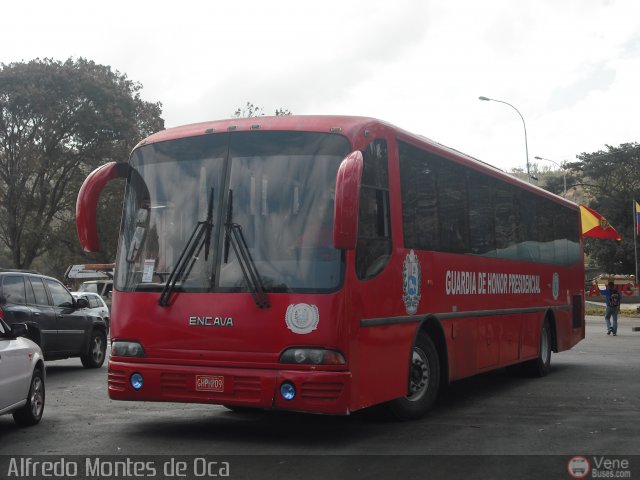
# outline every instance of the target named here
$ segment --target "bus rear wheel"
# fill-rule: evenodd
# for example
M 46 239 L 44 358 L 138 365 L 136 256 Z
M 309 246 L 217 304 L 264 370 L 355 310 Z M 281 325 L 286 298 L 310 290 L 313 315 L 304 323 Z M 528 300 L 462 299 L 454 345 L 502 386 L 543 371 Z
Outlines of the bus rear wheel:
M 407 420 L 419 418 L 426 414 L 434 404 L 438 394 L 440 383 L 440 364 L 437 351 L 432 341 L 425 332 L 420 332 L 412 349 L 408 383 L 408 393 L 405 397 L 399 398 L 388 403 L 388 407 L 393 416 L 400 420 Z
M 525 373 L 534 377 L 544 377 L 550 370 L 552 346 L 552 336 L 550 323 L 546 317 L 541 328 L 540 337 L 539 353 L 537 358 L 524 363 Z

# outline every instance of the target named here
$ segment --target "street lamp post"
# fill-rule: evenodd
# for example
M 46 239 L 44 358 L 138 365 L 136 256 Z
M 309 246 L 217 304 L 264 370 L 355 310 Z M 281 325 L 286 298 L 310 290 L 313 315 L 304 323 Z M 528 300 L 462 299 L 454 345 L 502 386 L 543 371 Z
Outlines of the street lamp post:
M 517 108 L 510 104 L 504 101 L 499 100 L 490 98 L 483 96 L 479 96 L 479 100 L 486 101 L 492 101 L 505 104 L 511 107 L 517 112 L 521 119 L 523 124 L 524 129 L 525 147 L 526 153 L 526 157 L 527 177 L 530 184 L 531 182 L 531 178 L 529 162 L 528 148 L 526 126 L 525 121 L 522 115 Z
M 567 191 L 566 174 L 566 170 L 565 167 L 561 164 L 560 164 L 555 161 L 545 158 L 537 156 L 533 157 L 537 160 L 542 160 L 550 162 L 558 166 L 563 172 L 563 176 L 564 190 L 563 197 L 567 198 L 566 197 Z

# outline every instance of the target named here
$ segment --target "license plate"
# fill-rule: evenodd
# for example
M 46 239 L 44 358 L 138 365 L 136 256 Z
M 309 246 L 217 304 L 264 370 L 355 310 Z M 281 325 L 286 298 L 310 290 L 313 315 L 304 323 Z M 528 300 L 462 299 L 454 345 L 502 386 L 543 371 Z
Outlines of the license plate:
M 196 391 L 224 392 L 224 376 L 200 375 L 196 375 L 196 380 L 195 385 Z

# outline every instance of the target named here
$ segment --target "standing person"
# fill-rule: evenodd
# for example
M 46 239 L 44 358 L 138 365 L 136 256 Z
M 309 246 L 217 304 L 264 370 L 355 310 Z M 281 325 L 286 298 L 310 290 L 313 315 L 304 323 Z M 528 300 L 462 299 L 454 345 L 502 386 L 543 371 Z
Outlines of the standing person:
M 607 288 L 604 292 L 604 296 L 606 297 L 606 301 L 605 318 L 607 330 L 607 335 L 613 334 L 615 337 L 617 334 L 617 323 L 618 313 L 620 306 L 620 292 L 616 289 L 613 281 L 609 281 Z M 612 317 L 613 321 L 609 322 Z

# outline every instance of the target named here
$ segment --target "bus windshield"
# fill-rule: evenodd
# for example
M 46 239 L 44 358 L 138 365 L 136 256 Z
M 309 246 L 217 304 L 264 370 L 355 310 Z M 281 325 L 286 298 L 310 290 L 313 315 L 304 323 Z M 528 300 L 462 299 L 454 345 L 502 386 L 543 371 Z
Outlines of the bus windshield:
M 324 292 L 337 290 L 341 284 L 344 270 L 342 253 L 333 247 L 333 207 L 336 174 L 340 163 L 349 150 L 348 140 L 340 135 L 303 132 L 229 132 L 169 141 L 142 146 L 133 153 L 130 164 L 132 173 L 128 176 L 117 265 L 116 288 L 125 291 L 162 291 L 171 276 L 172 292 L 250 292 L 253 288 L 237 256 L 238 248 L 229 248 L 229 229 L 231 225 L 246 244 L 246 252 L 266 292 Z

